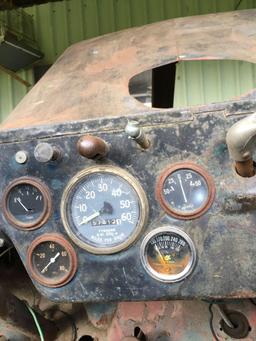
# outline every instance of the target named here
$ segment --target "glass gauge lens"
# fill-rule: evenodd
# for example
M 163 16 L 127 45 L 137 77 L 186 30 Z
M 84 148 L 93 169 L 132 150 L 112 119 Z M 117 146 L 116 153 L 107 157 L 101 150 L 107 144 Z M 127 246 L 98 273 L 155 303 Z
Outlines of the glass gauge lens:
M 12 223 L 19 227 L 24 228 L 29 228 L 38 227 L 42 225 L 45 221 L 50 212 L 50 196 L 48 191 L 46 187 L 40 182 L 34 179 L 28 179 L 20 178 L 22 179 L 15 180 L 8 188 L 4 197 L 4 212 L 8 220 Z
M 189 236 L 179 229 L 172 227 L 163 228 L 159 228 L 151 232 L 143 241 L 141 255 L 143 264 L 147 272 L 153 277 L 161 281 L 170 282 L 174 282 L 182 280 L 190 274 L 195 264 L 196 256 L 195 248 L 192 241 Z
M 157 189 L 160 202 L 166 211 L 172 215 L 179 217 L 196 217 L 204 213 L 209 208 L 214 196 L 214 185 L 209 175 L 199 166 L 192 164 L 178 164 L 173 166 L 166 170 L 160 178 L 160 182 Z
M 76 257 L 73 249 L 69 243 L 65 239 L 60 236 L 56 235 L 44 235 L 36 240 L 32 245 L 29 251 L 29 266 L 33 276 L 37 281 L 44 285 L 49 286 L 60 286 L 66 284 L 73 276 L 74 272 L 76 269 Z
M 66 194 L 63 200 L 62 215 L 65 226 L 71 237 L 79 245 L 89 251 L 96 253 L 111 253 L 116 252 L 126 247 L 135 240 L 144 225 L 147 214 L 147 199 L 139 183 L 130 175 L 119 168 L 109 166 L 107 167 L 99 167 L 87 170 L 79 174 L 67 189 Z

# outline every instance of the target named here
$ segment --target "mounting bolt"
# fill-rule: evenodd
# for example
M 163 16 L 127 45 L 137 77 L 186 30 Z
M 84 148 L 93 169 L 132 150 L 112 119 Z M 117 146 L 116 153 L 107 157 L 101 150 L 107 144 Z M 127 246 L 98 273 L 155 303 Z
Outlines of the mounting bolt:
M 138 122 L 136 121 L 129 121 L 126 126 L 125 129 L 126 134 L 132 139 L 136 141 L 143 149 L 145 149 L 149 148 L 150 144 L 150 143 L 142 127 L 140 127 Z
M 36 160 L 41 163 L 46 163 L 50 161 L 55 161 L 60 158 L 61 154 L 59 150 L 54 146 L 50 145 L 52 144 L 42 142 L 37 145 L 34 150 L 34 155 Z
M 22 151 L 18 151 L 15 155 L 15 161 L 20 164 L 24 164 L 26 163 L 28 159 L 28 155 L 26 151 L 20 150 Z

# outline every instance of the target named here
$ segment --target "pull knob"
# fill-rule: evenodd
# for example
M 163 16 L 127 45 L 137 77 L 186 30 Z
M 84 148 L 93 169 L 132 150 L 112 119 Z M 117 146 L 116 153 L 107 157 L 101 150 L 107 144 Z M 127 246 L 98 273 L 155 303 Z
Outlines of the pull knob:
M 77 149 L 80 155 L 89 159 L 99 159 L 105 157 L 109 150 L 107 143 L 102 139 L 98 137 L 90 135 L 85 135 L 80 138 L 77 143 Z
M 130 138 L 134 140 L 139 144 L 141 148 L 146 149 L 150 147 L 150 142 L 147 137 L 142 127 L 140 127 L 138 122 L 136 121 L 132 121 L 128 122 L 125 128 L 125 131 L 126 133 L 129 137 Z
M 40 143 L 35 147 L 34 154 L 35 158 L 37 161 L 42 163 L 46 163 L 50 161 L 54 161 L 60 158 L 61 153 L 60 152 L 56 147 L 48 143 Z

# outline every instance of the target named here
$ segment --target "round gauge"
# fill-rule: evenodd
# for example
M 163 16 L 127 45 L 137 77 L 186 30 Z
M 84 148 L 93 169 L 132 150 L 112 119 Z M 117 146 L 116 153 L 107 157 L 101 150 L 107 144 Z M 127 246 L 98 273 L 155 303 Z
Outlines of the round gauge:
M 146 222 L 148 211 L 148 205 L 146 196 L 139 182 L 127 172 L 119 168 L 112 166 L 99 166 L 87 169 L 77 174 L 68 185 L 65 191 L 62 199 L 61 212 L 64 225 L 70 237 L 81 247 L 92 253 L 101 254 L 109 254 L 117 252 L 129 246 L 138 236 Z
M 190 237 L 186 233 L 175 227 L 160 227 L 150 232 L 145 238 L 142 243 L 141 250 L 141 257 L 142 263 L 146 271 L 154 278 L 160 281 L 172 283 L 182 280 L 188 276 L 194 268 L 196 259 L 196 253 L 194 245 Z
M 169 214 L 177 218 L 184 219 L 190 219 L 197 218 L 208 210 L 214 199 L 215 193 L 215 189 L 213 181 L 210 175 L 201 167 L 193 163 L 177 163 L 167 168 L 161 175 L 157 184 L 156 195 L 163 209 Z
M 37 179 L 33 178 L 24 177 L 14 180 L 6 189 L 3 198 L 3 211 L 8 221 L 17 227 L 23 229 L 34 229 L 43 225 L 49 217 L 51 212 L 51 197 L 47 187 Z
M 59 287 L 68 283 L 73 277 L 77 269 L 77 260 L 75 252 L 72 246 L 61 236 L 57 234 L 46 234 L 33 241 L 28 250 L 27 261 L 32 277 L 41 284 L 50 287 Z

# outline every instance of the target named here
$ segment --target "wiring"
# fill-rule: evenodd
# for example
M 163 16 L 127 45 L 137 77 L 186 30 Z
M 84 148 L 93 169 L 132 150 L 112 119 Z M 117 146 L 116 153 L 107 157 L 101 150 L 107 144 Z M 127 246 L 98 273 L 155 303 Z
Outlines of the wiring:
M 39 334 L 40 338 L 41 341 L 45 341 L 43 333 L 37 318 L 35 313 L 31 307 L 27 304 L 26 305 L 33 318 Z
M 0 254 L 0 258 L 3 256 L 14 247 L 12 246 L 8 248 Z
M 213 313 L 212 309 L 213 303 L 210 303 L 209 306 L 210 318 L 209 322 L 210 326 L 210 329 L 215 340 L 215 341 L 219 341 L 219 340 L 214 330 L 213 325 Z
M 77 328 L 74 320 L 71 315 L 64 311 L 60 310 L 57 310 L 66 316 L 70 321 L 72 326 L 72 341 L 76 341 L 77 339 Z

